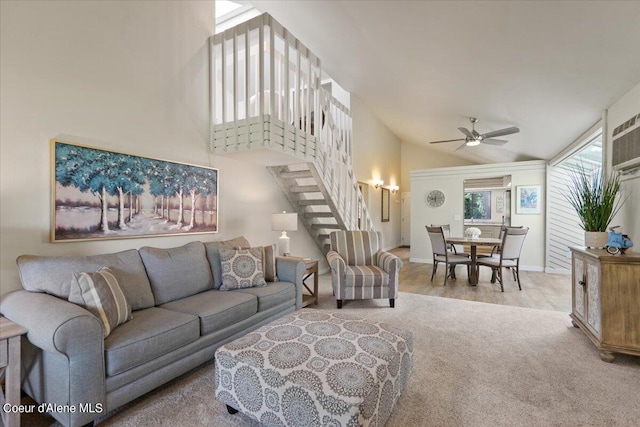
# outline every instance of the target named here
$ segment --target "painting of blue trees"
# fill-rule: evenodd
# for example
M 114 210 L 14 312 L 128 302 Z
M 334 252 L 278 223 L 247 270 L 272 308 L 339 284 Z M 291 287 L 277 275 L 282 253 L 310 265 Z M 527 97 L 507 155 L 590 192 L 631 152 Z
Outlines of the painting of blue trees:
M 213 233 L 218 231 L 218 169 L 172 162 L 114 152 L 52 140 L 53 172 L 53 221 L 51 239 L 55 242 L 94 239 L 104 239 L 155 236 L 191 233 Z

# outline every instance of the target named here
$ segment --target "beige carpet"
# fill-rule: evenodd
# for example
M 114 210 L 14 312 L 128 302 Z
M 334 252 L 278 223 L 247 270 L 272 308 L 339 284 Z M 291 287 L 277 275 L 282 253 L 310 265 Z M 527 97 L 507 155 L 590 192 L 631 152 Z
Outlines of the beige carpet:
M 414 334 L 414 371 L 407 387 L 386 426 L 635 426 L 640 425 L 640 358 L 620 355 L 612 365 L 601 361 L 594 346 L 580 330 L 573 328 L 567 313 L 521 308 L 402 293 L 394 309 L 387 308 L 388 301 L 355 301 L 346 303 L 343 310 L 372 319 L 388 321 L 411 329 Z M 242 414 L 228 415 L 224 406 L 213 398 L 213 364 L 208 364 L 133 402 L 101 422 L 100 426 L 258 426 Z M 334 309 L 335 305 L 330 293 L 322 294 L 319 309 Z M 50 425 L 45 419 L 25 419 L 23 425 Z

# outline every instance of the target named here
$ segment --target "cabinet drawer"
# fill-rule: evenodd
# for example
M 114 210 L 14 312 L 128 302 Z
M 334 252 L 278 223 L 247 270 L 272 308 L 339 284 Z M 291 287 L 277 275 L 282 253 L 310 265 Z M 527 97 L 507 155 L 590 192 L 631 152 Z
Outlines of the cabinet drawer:
M 8 362 L 8 340 L 6 339 L 2 339 L 4 340 L 0 340 L 0 368 L 5 367 L 7 366 Z

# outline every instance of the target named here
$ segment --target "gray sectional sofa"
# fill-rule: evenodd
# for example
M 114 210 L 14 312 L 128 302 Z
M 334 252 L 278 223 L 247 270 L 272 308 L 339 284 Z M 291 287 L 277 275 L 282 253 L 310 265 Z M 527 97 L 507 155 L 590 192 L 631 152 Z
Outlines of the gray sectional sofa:
M 50 414 L 64 426 L 78 426 L 87 424 L 104 414 L 144 394 L 166 382 L 212 359 L 217 347 L 285 314 L 301 308 L 304 261 L 276 257 L 276 269 L 279 280 L 262 287 L 226 291 L 218 290 L 222 279 L 219 248 L 249 247 L 244 237 L 222 242 L 193 242 L 177 248 L 165 249 L 147 247 L 117 253 L 89 256 L 65 257 L 22 256 L 17 259 L 23 289 L 7 294 L 0 303 L 0 313 L 28 329 L 27 339 L 23 339 L 22 360 L 23 390 L 37 402 L 63 405 L 63 410 Z M 105 340 L 101 322 L 81 306 L 68 302 L 74 271 L 94 271 L 108 265 L 132 308 L 133 319 L 114 328 Z

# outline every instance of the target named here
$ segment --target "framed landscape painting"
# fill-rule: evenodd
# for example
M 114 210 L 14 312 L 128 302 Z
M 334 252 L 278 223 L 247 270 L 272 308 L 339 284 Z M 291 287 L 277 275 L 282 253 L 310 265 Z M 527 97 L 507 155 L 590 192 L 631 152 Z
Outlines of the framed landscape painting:
M 51 238 L 52 242 L 64 242 L 97 239 L 113 239 L 185 234 L 214 233 L 218 231 L 218 169 L 137 156 L 52 140 L 52 215 Z
M 536 185 L 534 186 L 518 186 L 516 196 L 516 214 L 541 214 L 541 186 Z

